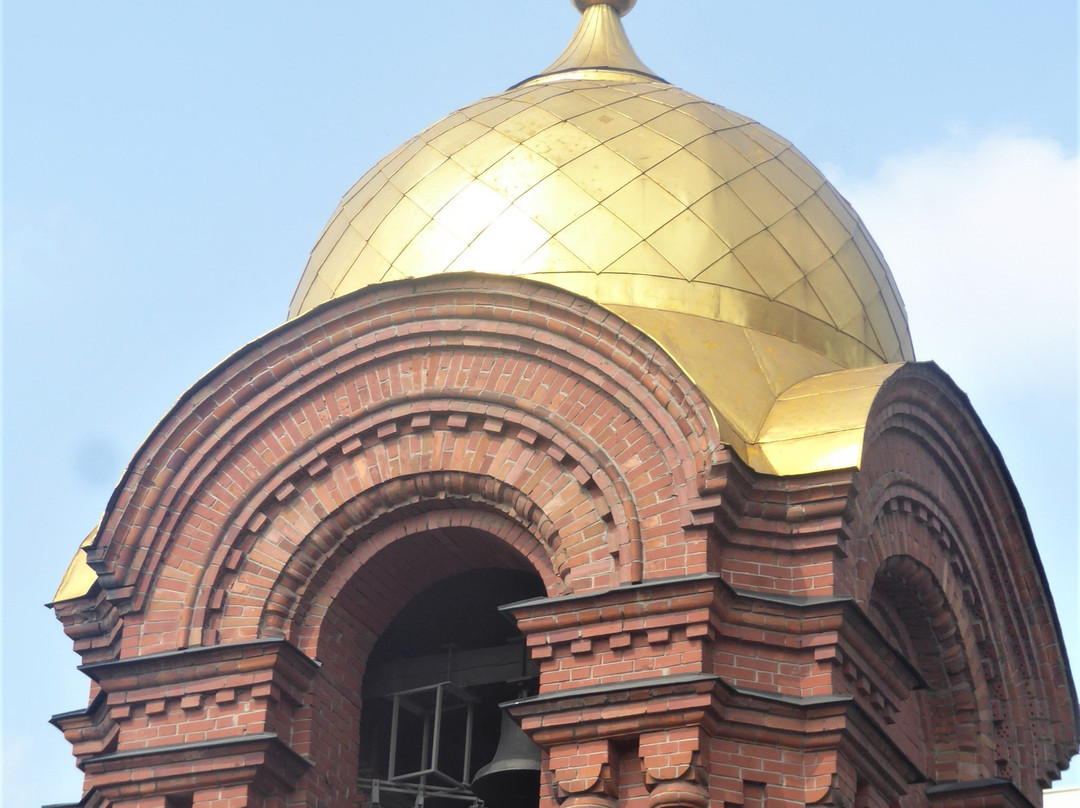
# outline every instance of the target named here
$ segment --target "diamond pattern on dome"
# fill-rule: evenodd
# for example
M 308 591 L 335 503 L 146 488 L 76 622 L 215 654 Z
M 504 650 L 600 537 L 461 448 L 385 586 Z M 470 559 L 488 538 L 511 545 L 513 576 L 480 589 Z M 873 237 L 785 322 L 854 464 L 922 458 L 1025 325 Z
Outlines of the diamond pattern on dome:
M 557 167 L 525 145 L 520 145 L 501 159 L 479 177 L 480 181 L 510 200 L 515 200 L 523 194 L 556 171 Z
M 650 170 L 648 174 L 685 205 L 689 207 L 702 198 L 712 190 L 724 182 L 719 175 L 711 169 L 709 165 L 683 148 Z
M 568 122 L 559 122 L 536 136 L 525 141 L 523 145 L 554 165 L 560 167 L 598 146 L 600 141 L 574 123 Z
M 623 134 L 607 142 L 609 147 L 642 171 L 646 172 L 681 149 L 681 146 L 668 138 L 644 127 L 639 127 L 634 130 Z
M 729 181 L 748 172 L 753 168 L 753 164 L 725 138 L 718 135 L 707 135 L 687 145 L 686 150 L 712 168 L 720 177 Z
M 598 204 L 594 198 L 563 173 L 558 172 L 549 176 L 515 201 L 515 206 L 524 211 L 551 234 L 555 234 Z
M 448 157 L 458 152 L 481 136 L 489 131 L 487 127 L 472 120 L 466 119 L 429 141 L 430 145 Z
M 682 273 L 687 280 L 692 280 L 715 262 L 716 256 L 727 252 L 727 246 L 699 217 L 689 210 L 684 211 L 650 237 L 648 241 L 658 252 Z
M 775 187 L 796 206 L 800 206 L 814 194 L 814 189 L 804 182 L 778 159 L 774 158 L 759 165 L 759 171 Z
M 733 253 L 728 253 L 693 279 L 699 283 L 706 283 L 724 288 L 729 288 L 745 291 L 752 294 L 764 296 L 764 291 L 746 268 Z
M 417 183 L 409 192 L 409 197 L 430 216 L 435 216 L 445 203 L 446 199 L 454 197 L 475 179 L 473 175 L 452 160 L 447 159 Z
M 714 130 L 696 118 L 677 109 L 671 109 L 660 116 L 645 123 L 646 128 L 658 133 L 678 143 L 690 143 L 707 135 L 712 134 Z
M 450 157 L 463 168 L 478 176 L 515 148 L 517 144 L 514 140 L 506 135 L 494 130 L 488 130 Z
M 684 206 L 653 179 L 643 174 L 630 182 L 603 202 L 604 206 L 630 227 L 642 238 L 647 238 L 684 211 Z
M 728 183 L 716 188 L 690 208 L 712 226 L 719 236 L 729 247 L 733 248 L 765 229 L 765 225 L 739 197 Z
M 640 241 L 640 237 L 613 213 L 602 206 L 598 206 L 585 213 L 559 233 L 558 240 L 566 246 L 596 272 L 600 272 L 632 248 Z M 604 232 L 605 238 L 596 238 L 596 232 Z
M 602 144 L 563 166 L 561 170 L 584 190 L 592 195 L 597 201 L 601 201 L 614 193 L 640 174 L 640 170 L 606 145 Z
M 784 249 L 800 267 L 817 267 L 830 258 L 830 252 L 803 216 L 795 209 L 770 227 L 769 231 Z
M 821 175 L 791 144 L 757 123 L 662 82 L 630 77 L 606 79 L 565 78 L 520 86 L 454 113 L 383 159 L 348 192 L 314 249 L 290 310 L 294 316 L 334 296 L 384 280 L 453 271 L 525 274 L 614 305 L 645 306 L 722 320 L 800 342 L 838 361 L 857 364 L 911 356 L 905 317 L 892 278 L 857 216 Z

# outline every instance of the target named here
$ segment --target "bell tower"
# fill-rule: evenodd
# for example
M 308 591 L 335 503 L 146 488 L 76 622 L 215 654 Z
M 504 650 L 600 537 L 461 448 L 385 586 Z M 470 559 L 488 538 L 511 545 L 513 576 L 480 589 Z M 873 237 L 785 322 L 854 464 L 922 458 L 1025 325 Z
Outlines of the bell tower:
M 346 194 L 312 250 L 283 325 L 232 354 L 177 402 L 138 451 L 96 528 L 79 550 L 52 604 L 94 685 L 87 708 L 54 716 L 85 774 L 84 808 L 597 808 L 1033 806 L 1077 750 L 1080 721 L 1063 641 L 1026 517 L 1001 457 L 965 396 L 935 364 L 915 361 L 902 300 L 891 273 L 857 214 L 795 147 L 760 124 L 667 83 L 637 56 L 621 24 L 634 0 L 575 0 L 582 20 L 567 49 L 546 69 L 444 118 L 384 157 Z

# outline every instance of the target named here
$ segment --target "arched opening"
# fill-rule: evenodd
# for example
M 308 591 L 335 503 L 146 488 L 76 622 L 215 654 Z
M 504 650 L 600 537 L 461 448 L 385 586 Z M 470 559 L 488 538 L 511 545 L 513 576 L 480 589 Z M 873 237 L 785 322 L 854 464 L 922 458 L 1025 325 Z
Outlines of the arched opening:
M 389 808 L 469 808 L 481 794 L 488 808 L 530 808 L 538 804 L 539 769 L 514 771 L 516 786 L 507 793 L 487 777 L 487 790 L 475 775 L 495 758 L 502 732 L 504 744 L 516 727 L 505 727 L 499 703 L 535 693 L 538 673 L 513 622 L 499 611 L 500 605 L 546 594 L 538 575 L 518 569 L 487 567 L 459 572 L 434 583 L 409 600 L 381 634 L 368 658 L 363 677 L 359 748 L 360 789 L 369 804 Z
M 914 692 L 900 707 L 893 730 L 899 745 L 924 771 L 933 784 L 979 779 L 988 776 L 986 768 L 979 764 L 982 750 L 977 694 L 967 648 L 957 619 L 940 584 L 930 569 L 911 557 L 902 555 L 888 558 L 877 571 L 871 595 L 871 617 L 919 671 L 927 685 L 925 690 Z M 899 804 L 904 807 L 925 805 L 925 796 L 913 794 Z

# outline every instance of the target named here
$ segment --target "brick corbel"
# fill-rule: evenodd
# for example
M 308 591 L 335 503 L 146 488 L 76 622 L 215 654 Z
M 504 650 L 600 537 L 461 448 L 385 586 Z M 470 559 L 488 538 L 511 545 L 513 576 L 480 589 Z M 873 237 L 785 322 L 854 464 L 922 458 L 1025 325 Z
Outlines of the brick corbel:
M 618 766 L 617 754 L 610 742 L 606 740 L 596 740 L 588 742 L 558 745 L 550 748 L 549 765 L 552 772 L 556 799 L 568 808 L 596 808 L 614 806 L 618 793 L 616 778 Z
M 639 753 L 641 757 L 646 785 L 651 788 L 668 781 L 683 780 L 690 782 L 704 782 L 705 768 L 702 756 L 708 745 L 700 728 L 691 726 L 641 734 L 639 742 Z
M 650 791 L 649 808 L 704 808 L 708 805 L 707 776 L 707 766 L 704 756 L 708 748 L 708 741 L 700 727 L 688 726 L 658 732 L 644 733 L 639 740 L 639 749 L 646 786 Z

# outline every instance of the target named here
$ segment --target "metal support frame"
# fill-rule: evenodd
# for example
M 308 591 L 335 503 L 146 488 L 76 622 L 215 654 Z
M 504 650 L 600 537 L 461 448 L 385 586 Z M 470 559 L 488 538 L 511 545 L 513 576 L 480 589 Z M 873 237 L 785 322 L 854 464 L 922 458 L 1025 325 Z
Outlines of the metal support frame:
M 415 793 L 418 797 L 417 805 L 421 805 L 425 794 L 456 799 L 477 801 L 469 789 L 476 698 L 450 681 L 433 685 L 403 690 L 392 694 L 392 708 L 387 779 L 367 781 L 370 787 L 402 793 Z M 463 709 L 465 713 L 463 745 L 464 758 L 460 778 L 440 770 L 440 747 L 445 715 Z M 422 720 L 420 759 L 420 768 L 414 771 L 397 772 L 402 710 Z

